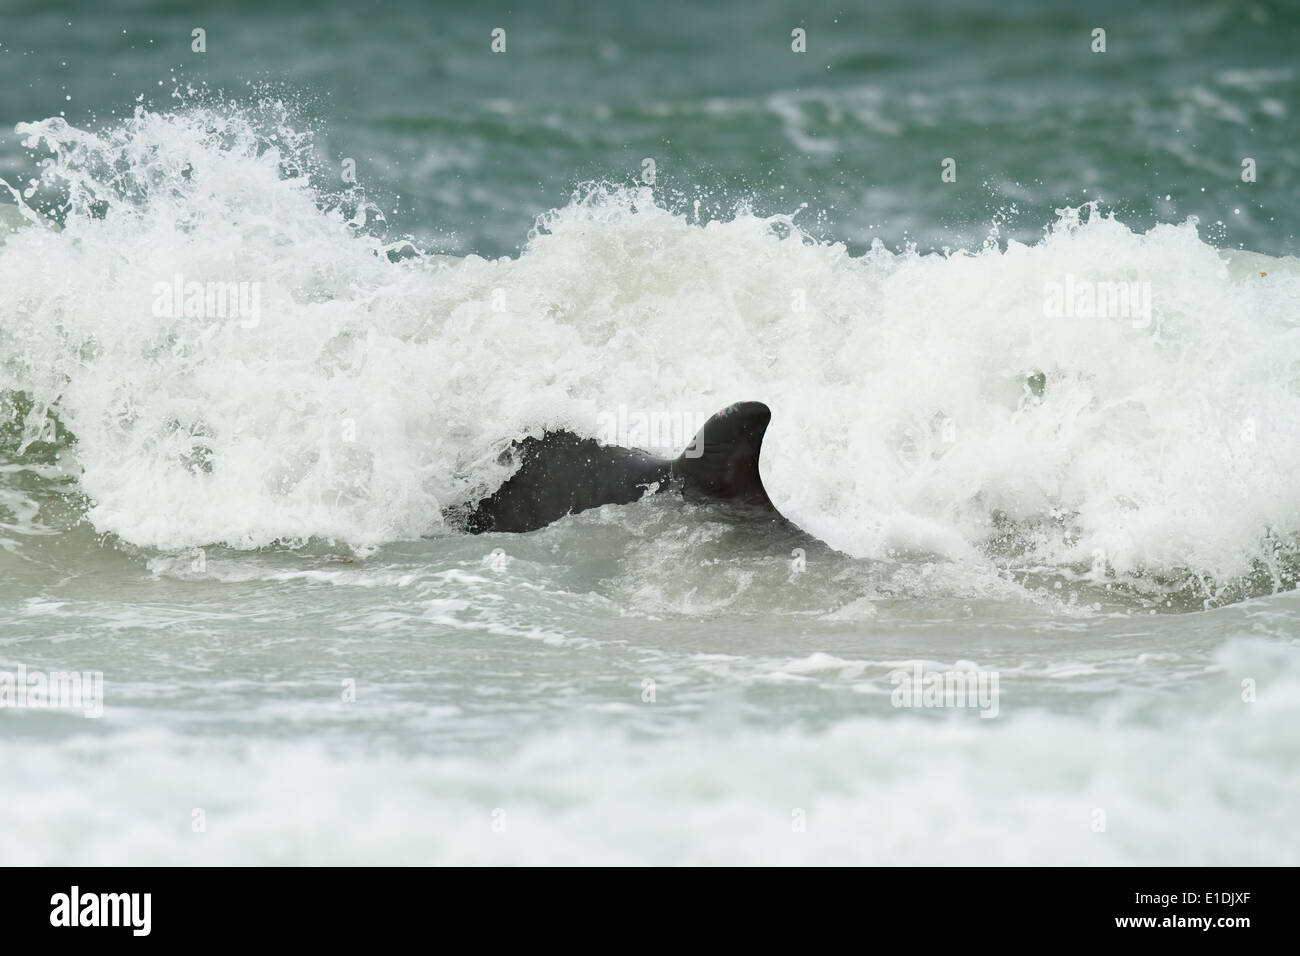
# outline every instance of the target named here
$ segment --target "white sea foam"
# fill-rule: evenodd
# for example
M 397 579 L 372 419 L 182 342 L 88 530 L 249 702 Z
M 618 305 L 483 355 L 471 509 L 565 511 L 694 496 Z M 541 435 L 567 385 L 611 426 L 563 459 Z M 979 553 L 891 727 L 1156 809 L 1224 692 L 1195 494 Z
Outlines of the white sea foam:
M 55 151 L 46 188 L 70 190 L 62 231 L 21 227 L 0 244 L 0 393 L 24 391 L 36 404 L 25 420 L 25 441 L 37 439 L 49 410 L 76 436 L 75 456 L 93 527 L 138 545 L 175 550 L 218 542 L 245 548 L 318 536 L 363 545 L 419 536 L 440 526 L 440 508 L 491 488 L 506 472 L 495 460 L 504 440 L 559 424 L 594 435 L 600 410 L 621 406 L 681 415 L 743 399 L 763 399 L 775 412 L 764 454 L 764 479 L 781 509 L 833 545 L 858 556 L 883 557 L 898 548 L 969 560 L 1001 534 L 1022 565 L 1124 576 L 1152 572 L 1224 580 L 1261 568 L 1264 579 L 1286 580 L 1284 554 L 1300 525 L 1300 392 L 1295 383 L 1300 272 L 1295 261 L 1224 253 L 1199 239 L 1194 222 L 1137 233 L 1092 209 L 1065 210 L 1039 242 L 944 256 L 874 248 L 861 257 L 801 233 L 797 217 L 737 213 L 727 221 L 700 222 L 657 205 L 650 189 L 594 188 L 540 220 L 518 259 L 416 257 L 390 263 L 387 243 L 358 229 L 340 204 L 290 172 L 310 167 L 308 147 L 291 129 L 228 108 L 163 115 L 142 111 L 120 126 L 90 133 L 55 119 L 20 126 L 37 159 Z M 260 283 L 259 323 L 153 315 L 150 289 L 177 274 L 200 281 Z M 1149 282 L 1153 321 L 1145 328 L 1127 318 L 1048 318 L 1043 289 L 1067 275 L 1082 283 Z
M 1163 700 L 1151 722 L 1135 726 L 1125 715 L 1137 698 L 1122 695 L 1098 714 L 1007 713 L 992 721 L 916 715 L 846 718 L 823 729 L 699 728 L 657 740 L 589 727 L 519 737 L 495 756 L 395 754 L 268 739 L 200 745 L 172 733 L 138 730 L 107 738 L 69 737 L 50 747 L 0 739 L 0 761 L 31 786 L 0 791 L 0 837 L 10 864 L 500 863 L 538 863 L 1255 864 L 1300 864 L 1292 795 L 1300 783 L 1293 726 L 1300 715 L 1294 652 L 1252 641 L 1236 641 L 1215 655 L 1224 679 Z M 1241 672 L 1265 677 L 1257 703 L 1243 703 L 1234 689 Z M 194 831 L 195 810 L 203 810 L 203 831 Z M 429 719 L 456 719 L 454 710 Z

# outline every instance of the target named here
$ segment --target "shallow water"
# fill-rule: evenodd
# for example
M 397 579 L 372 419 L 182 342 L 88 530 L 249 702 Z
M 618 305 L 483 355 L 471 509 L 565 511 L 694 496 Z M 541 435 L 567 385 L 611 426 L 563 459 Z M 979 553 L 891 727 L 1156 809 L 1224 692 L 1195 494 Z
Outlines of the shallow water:
M 1073 615 L 1020 598 L 954 594 L 945 569 L 922 563 L 887 589 L 880 568 L 813 562 L 791 583 L 761 559 L 718 548 L 713 529 L 667 515 L 653 538 L 632 508 L 584 515 L 537 534 L 502 542 L 509 560 L 500 572 L 484 561 L 484 542 L 459 538 L 385 546 L 361 563 L 324 553 L 216 552 L 201 575 L 174 561 L 67 549 L 63 581 L 10 600 L 3 659 L 46 670 L 103 669 L 106 710 L 101 720 L 36 710 L 7 712 L 3 762 L 33 784 L 5 790 L 8 856 L 16 862 L 352 862 L 723 862 L 1295 862 L 1288 796 L 1297 787 L 1294 734 L 1300 678 L 1293 643 L 1297 604 L 1293 594 L 1196 614 Z M 973 709 L 894 708 L 892 674 L 919 661 L 929 670 L 978 668 L 1000 677 L 994 718 Z M 825 609 L 862 589 L 874 599 L 838 615 Z M 191 832 L 194 809 L 204 810 L 206 832 Z M 1258 698 L 1243 702 L 1243 681 L 1254 681 Z
M 0 49 L 1 161 L 15 203 L 0 207 L 0 673 L 103 672 L 102 717 L 32 707 L 0 709 L 0 859 L 11 863 L 470 862 L 1300 863 L 1291 797 L 1300 785 L 1300 487 L 1300 279 L 1294 234 L 1295 24 L 1280 4 L 1104 9 L 1112 46 L 1104 61 L 1067 57 L 1091 26 L 1023 3 L 929 15 L 908 5 L 808 19 L 812 49 L 786 69 L 790 15 L 776 3 L 606 22 L 538 4 L 510 21 L 510 55 L 485 64 L 488 22 L 455 17 L 412 43 L 414 7 L 320 15 L 305 8 L 208 13 L 209 53 L 188 56 L 189 20 L 169 7 L 143 3 L 60 18 L 31 8 Z M 711 412 L 742 398 L 772 407 L 762 478 L 780 510 L 818 539 L 767 532 L 669 496 L 575 515 L 531 535 L 463 536 L 442 526 L 441 510 L 490 492 L 509 472 L 498 456 L 509 440 L 555 427 L 670 452 Z M 176 277 L 256 285 L 256 311 L 217 316 L 158 306 Z M 900 706 L 902 680 L 917 669 L 973 675 L 989 695 L 957 706 Z M 1141 292 L 1123 315 L 1052 314 L 1052 288 L 1132 282 Z M 959 153 L 957 189 L 938 182 L 939 159 Z M 634 182 L 645 155 L 661 156 L 659 183 Z M 338 182 L 339 159 L 356 153 L 360 185 Z M 1260 181 L 1242 183 L 1239 157 L 1259 154 Z

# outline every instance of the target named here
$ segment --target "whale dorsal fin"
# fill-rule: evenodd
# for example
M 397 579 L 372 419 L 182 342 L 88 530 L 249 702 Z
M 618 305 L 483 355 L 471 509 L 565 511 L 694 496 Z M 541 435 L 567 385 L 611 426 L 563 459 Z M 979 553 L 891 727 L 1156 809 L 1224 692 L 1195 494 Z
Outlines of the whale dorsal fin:
M 673 475 L 681 480 L 684 497 L 720 499 L 775 511 L 761 481 L 758 467 L 763 437 L 771 419 L 770 409 L 761 402 L 748 401 L 734 404 L 714 414 L 705 424 L 681 456 L 672 463 Z

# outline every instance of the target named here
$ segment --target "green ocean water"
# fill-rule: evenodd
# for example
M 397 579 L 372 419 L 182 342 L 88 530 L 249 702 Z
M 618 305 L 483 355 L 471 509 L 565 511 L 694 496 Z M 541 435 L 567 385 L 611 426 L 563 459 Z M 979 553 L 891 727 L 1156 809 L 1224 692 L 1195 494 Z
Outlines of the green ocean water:
M 63 114 L 77 126 L 128 114 L 139 99 L 163 110 L 201 95 L 250 99 L 250 85 L 283 91 L 314 138 L 326 175 L 351 157 L 367 193 L 384 207 L 397 234 L 422 237 L 440 252 L 494 255 L 517 253 L 536 214 L 561 205 L 583 181 L 637 182 L 645 158 L 655 159 L 658 193 L 680 207 L 725 215 L 744 202 L 761 212 L 799 213 L 800 225 L 861 250 L 878 237 L 892 247 L 914 240 L 922 249 L 979 245 L 996 222 L 1001 237 L 1033 241 L 1061 206 L 1099 200 L 1135 229 L 1195 216 L 1218 244 L 1274 254 L 1296 253 L 1295 222 L 1286 214 L 1300 187 L 1300 152 L 1294 134 L 1300 8 L 1284 0 L 1216 3 L 904 2 L 814 6 L 758 0 L 741 4 L 481 3 L 466 13 L 453 4 L 397 2 L 368 4 L 115 2 L 62 5 L 6 0 L 0 58 L 0 173 L 24 168 L 12 123 Z M 191 30 L 206 29 L 206 53 L 192 53 Z M 956 183 L 940 181 L 943 159 L 956 159 Z M 491 52 L 491 31 L 506 30 L 506 52 Z M 791 52 L 794 28 L 806 30 L 806 53 Z M 1257 161 L 1257 181 L 1241 182 L 1245 157 Z M 1106 29 L 1106 52 L 1092 52 L 1095 28 Z

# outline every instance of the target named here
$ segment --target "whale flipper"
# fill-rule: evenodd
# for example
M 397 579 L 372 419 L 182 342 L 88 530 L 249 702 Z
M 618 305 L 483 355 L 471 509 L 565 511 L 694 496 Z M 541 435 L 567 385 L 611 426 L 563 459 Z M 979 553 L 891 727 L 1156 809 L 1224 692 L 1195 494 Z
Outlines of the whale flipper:
M 561 429 L 512 443 L 511 453 L 520 464 L 514 475 L 469 512 L 448 511 L 447 520 L 469 532 L 526 532 L 540 528 L 566 515 L 608 504 L 634 503 L 647 493 L 677 490 L 690 501 L 718 501 L 780 519 L 761 482 L 758 465 L 763 437 L 771 418 L 770 410 L 759 401 L 732 404 L 710 418 L 681 456 L 672 460 L 658 458 L 640 450 L 606 446 Z

